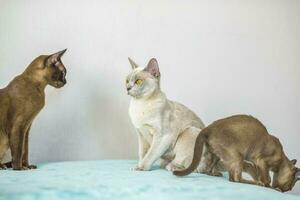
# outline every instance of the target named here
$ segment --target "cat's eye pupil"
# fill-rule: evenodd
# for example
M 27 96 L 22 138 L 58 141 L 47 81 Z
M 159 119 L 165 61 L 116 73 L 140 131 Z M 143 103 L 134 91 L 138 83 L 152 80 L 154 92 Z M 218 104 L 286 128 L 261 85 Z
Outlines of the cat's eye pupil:
M 140 79 L 139 79 L 134 82 L 136 83 L 134 84 L 141 85 L 143 81 Z

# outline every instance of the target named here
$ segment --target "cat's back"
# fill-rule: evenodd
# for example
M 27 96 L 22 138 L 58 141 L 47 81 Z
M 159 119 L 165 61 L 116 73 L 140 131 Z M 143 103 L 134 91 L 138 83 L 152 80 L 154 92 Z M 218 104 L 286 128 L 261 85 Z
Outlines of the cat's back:
M 259 120 L 250 115 L 244 115 L 240 114 L 242 115 L 235 115 L 221 119 L 215 121 L 207 127 L 212 127 L 216 128 L 217 127 L 221 128 L 226 127 L 231 127 L 239 125 L 246 126 L 248 126 L 252 124 L 255 124 L 259 126 L 264 126 Z
M 257 142 L 262 141 L 269 137 L 267 130 L 263 124 L 257 119 L 249 115 L 235 115 L 230 117 L 229 117 L 215 121 L 210 126 L 206 127 L 204 133 L 209 140 L 213 140 L 219 142 L 226 143 L 227 146 L 229 143 L 233 143 L 245 144 L 249 144 Z
M 183 123 L 188 124 L 192 124 L 191 125 L 201 129 L 204 128 L 204 124 L 200 118 L 190 109 L 186 106 L 178 102 L 169 100 L 169 104 L 170 104 L 172 111 L 173 109 L 174 117 L 175 117 Z M 190 125 L 186 125 L 188 126 Z

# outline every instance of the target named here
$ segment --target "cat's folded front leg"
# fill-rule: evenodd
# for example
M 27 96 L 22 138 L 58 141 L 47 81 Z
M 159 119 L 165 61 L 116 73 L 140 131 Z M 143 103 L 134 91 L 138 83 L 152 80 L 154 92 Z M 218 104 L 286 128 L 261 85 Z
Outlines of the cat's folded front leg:
M 153 140 L 149 150 L 148 151 L 144 158 L 139 163 L 136 170 L 147 171 L 151 169 L 152 164 L 162 156 L 169 148 L 172 144 L 175 138 L 174 137 L 172 134 L 167 134 L 163 135 L 155 135 L 153 136 Z

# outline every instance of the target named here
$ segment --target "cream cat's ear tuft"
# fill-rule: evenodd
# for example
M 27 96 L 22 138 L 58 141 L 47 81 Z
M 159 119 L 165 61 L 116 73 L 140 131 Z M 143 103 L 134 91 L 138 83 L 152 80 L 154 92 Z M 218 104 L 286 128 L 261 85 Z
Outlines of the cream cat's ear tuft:
M 134 69 L 138 67 L 138 66 L 129 56 L 128 59 L 131 65 L 132 69 Z
M 55 63 L 60 60 L 60 59 L 64 54 L 67 50 L 68 49 L 64 49 L 64 50 L 58 52 L 50 55 L 48 56 L 45 62 L 46 64 L 46 66 L 50 66 L 51 64 Z
M 148 72 L 155 77 L 159 77 L 160 75 L 160 73 L 158 63 L 156 59 L 154 58 L 152 58 L 149 62 L 147 66 L 145 67 L 144 71 L 147 71 Z

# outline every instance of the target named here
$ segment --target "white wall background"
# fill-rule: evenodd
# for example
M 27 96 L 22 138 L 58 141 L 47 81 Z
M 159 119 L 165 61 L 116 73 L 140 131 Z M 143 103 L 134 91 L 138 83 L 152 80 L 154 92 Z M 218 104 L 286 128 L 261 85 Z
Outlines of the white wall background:
M 239 113 L 251 114 L 259 118 L 268 128 L 270 132 L 280 138 L 287 155 L 291 158 L 300 158 L 299 142 L 300 96 L 300 0 L 254 0 L 242 1 L 236 0 L 176 1 L 142 1 L 134 0 L 120 1 L 28 0 L 0 0 L 0 86 L 4 87 L 16 75 L 22 72 L 33 58 L 41 54 L 49 54 L 64 48 L 69 48 L 63 59 L 68 71 L 68 84 L 60 90 L 47 87 L 47 104 L 36 120 L 31 131 L 30 156 L 33 163 L 68 160 L 113 159 L 135 159 L 137 155 L 137 140 L 127 112 L 129 101 L 124 84 L 126 74 L 131 70 L 126 57 L 130 56 L 143 66 L 152 57 L 156 57 L 160 64 L 162 76 L 162 88 L 169 98 L 183 103 L 193 110 L 208 124 L 219 118 Z M 293 192 L 300 194 L 300 183 Z

